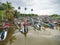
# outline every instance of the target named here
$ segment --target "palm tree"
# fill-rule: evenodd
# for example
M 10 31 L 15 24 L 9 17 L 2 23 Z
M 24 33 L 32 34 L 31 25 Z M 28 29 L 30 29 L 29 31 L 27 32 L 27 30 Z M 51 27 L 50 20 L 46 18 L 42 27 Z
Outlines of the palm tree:
M 15 12 L 14 15 L 15 18 L 18 18 L 20 15 L 20 11 L 19 13 L 16 9 L 14 12 Z
M 25 8 L 25 12 L 27 9 L 28 8 Z
M 33 9 L 30 10 L 33 11 Z
M 6 9 L 12 9 L 14 8 L 10 5 L 12 4 L 7 1 L 6 4 Z
M 19 9 L 21 9 L 20 5 L 18 8 Z
M 4 9 L 5 15 L 6 18 L 11 20 L 12 22 L 14 19 L 13 13 L 14 15 L 13 7 L 10 5 L 12 4 L 7 1 L 4 5 L 5 7 L 5 11 Z
M 0 6 L 0 21 L 3 20 L 4 12 L 5 8 L 5 4 L 3 3 L 1 3 Z

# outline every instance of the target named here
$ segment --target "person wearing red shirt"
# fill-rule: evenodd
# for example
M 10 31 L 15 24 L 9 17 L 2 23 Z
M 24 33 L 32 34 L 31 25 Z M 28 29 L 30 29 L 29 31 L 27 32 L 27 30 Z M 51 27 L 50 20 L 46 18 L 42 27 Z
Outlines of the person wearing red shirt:
M 27 29 L 28 22 L 26 21 L 25 20 L 23 25 L 24 27 L 24 31 L 25 33 L 28 32 L 28 27 Z

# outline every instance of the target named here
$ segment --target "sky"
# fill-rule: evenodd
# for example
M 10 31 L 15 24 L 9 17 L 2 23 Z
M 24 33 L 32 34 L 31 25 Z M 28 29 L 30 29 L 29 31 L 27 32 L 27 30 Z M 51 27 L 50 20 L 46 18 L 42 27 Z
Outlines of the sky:
M 17 9 L 19 12 L 24 13 L 28 13 L 26 14 L 31 13 L 32 13 L 40 15 L 45 15 L 58 14 L 60 15 L 60 0 L 0 0 L 0 2 L 4 2 L 8 1 L 12 3 L 12 6 L 16 7 L 14 8 Z M 19 11 L 18 8 L 20 5 L 21 9 Z M 24 8 L 28 8 L 27 9 L 25 12 Z M 33 9 L 33 11 L 30 10 Z

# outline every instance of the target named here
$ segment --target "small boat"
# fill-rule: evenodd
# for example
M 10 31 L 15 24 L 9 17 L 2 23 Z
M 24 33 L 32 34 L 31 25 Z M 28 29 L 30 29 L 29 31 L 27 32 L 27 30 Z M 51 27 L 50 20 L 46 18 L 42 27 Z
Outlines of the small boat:
M 4 31 L 0 32 L 0 41 L 4 41 L 6 39 L 7 35 L 7 32 L 9 31 L 2 30 Z

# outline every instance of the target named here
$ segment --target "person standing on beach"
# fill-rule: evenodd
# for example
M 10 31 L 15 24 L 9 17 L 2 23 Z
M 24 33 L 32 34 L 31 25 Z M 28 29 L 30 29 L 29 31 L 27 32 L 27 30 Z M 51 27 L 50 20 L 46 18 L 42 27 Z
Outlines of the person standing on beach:
M 28 32 L 27 24 L 28 26 L 28 24 L 26 20 L 25 20 L 23 25 L 24 27 L 24 32 Z

